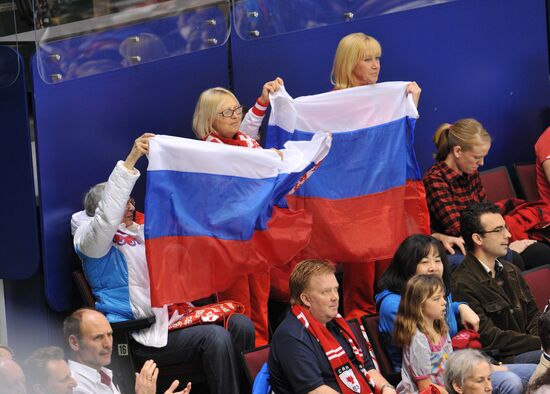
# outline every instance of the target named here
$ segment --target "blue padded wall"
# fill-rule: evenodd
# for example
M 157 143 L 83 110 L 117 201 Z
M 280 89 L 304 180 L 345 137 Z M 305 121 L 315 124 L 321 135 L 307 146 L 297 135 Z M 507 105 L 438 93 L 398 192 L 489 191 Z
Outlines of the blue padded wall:
M 422 87 L 422 94 L 419 107 L 420 118 L 417 123 L 415 148 L 421 169 L 426 170 L 433 162 L 432 155 L 434 148 L 431 138 L 438 125 L 465 117 L 474 117 L 482 122 L 494 138 L 493 146 L 485 164 L 487 168 L 510 163 L 534 159 L 533 144 L 547 125 L 546 109 L 550 103 L 545 0 L 460 0 L 454 2 L 348 22 L 320 28 L 245 41 L 232 33 L 232 53 L 235 91 L 241 101 L 248 104 L 255 100 L 263 83 L 277 76 L 283 77 L 290 94 L 295 97 L 323 92 L 330 90 L 329 76 L 337 43 L 346 34 L 359 31 L 374 36 L 381 42 L 383 50 L 381 72 L 379 82 L 398 80 L 414 80 Z
M 72 250 L 70 230 L 70 216 L 82 208 L 82 197 L 89 187 L 107 179 L 117 160 L 126 158 L 135 138 L 145 132 L 192 137 L 191 120 L 197 98 L 201 91 L 212 86 L 228 86 L 226 47 L 218 47 L 179 57 L 171 58 L 56 84 L 46 84 L 40 79 L 35 66 L 33 70 L 35 95 L 39 184 L 41 193 L 44 275 L 47 302 L 55 310 L 61 311 L 75 307 L 80 301 L 72 285 L 71 272 L 78 262 Z M 136 186 L 135 195 L 139 210 L 142 206 L 145 183 L 143 177 Z M 146 167 L 146 158 L 139 163 L 139 167 L 143 172 Z
M 3 192 L 0 198 L 0 261 L 0 279 L 25 279 L 31 277 L 38 269 L 40 262 L 40 257 L 38 227 L 38 219 L 32 169 L 31 143 L 28 122 L 28 117 L 24 67 L 22 60 L 13 49 L 6 47 L 0 47 L 0 110 L 1 128 L 4 148 L 0 158 L 0 166 L 4 169 L 2 179 L 2 186 Z
M 15 350 L 17 362 L 22 362 L 35 350 L 39 347 L 53 345 L 59 346 L 63 343 L 62 324 L 65 314 L 53 312 L 47 305 L 44 294 L 44 282 L 42 273 L 39 271 L 29 279 L 21 280 L 4 280 L 4 294 L 6 306 L 6 313 L 8 344 Z

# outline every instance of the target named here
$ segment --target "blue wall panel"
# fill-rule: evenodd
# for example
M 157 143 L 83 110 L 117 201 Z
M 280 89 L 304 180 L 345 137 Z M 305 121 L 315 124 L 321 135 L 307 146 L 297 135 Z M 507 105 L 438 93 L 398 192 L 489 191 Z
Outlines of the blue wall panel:
M 55 84 L 46 84 L 39 77 L 35 66 L 33 71 L 35 94 L 38 166 L 41 196 L 42 217 L 44 274 L 47 301 L 52 308 L 59 311 L 75 307 L 79 300 L 72 284 L 71 273 L 77 260 L 73 252 L 70 231 L 70 218 L 72 213 L 82 209 L 82 197 L 89 187 L 107 179 L 117 160 L 125 158 L 135 138 L 145 132 L 192 137 L 191 120 L 197 98 L 202 90 L 217 85 L 228 86 L 226 47 L 218 47 L 180 57 L 176 57 L 97 75 Z M 143 177 L 136 186 L 135 195 L 142 204 L 145 183 Z M 143 172 L 146 167 L 146 160 L 142 160 L 139 167 Z
M 32 170 L 31 145 L 28 123 L 28 116 L 23 64 L 17 53 L 13 49 L 6 47 L 0 47 L 0 115 L 3 144 L 4 148 L 0 157 L 0 166 L 3 170 L 2 181 L 2 192 L 0 198 L 0 279 L 22 279 L 31 277 L 38 270 L 40 259 L 38 228 L 38 220 Z
M 62 322 L 66 314 L 56 313 L 47 306 L 44 294 L 44 284 L 42 272 L 38 273 L 28 279 L 22 280 L 4 280 L 4 294 L 6 305 L 6 313 L 8 344 L 14 349 L 17 361 L 22 363 L 33 351 L 39 347 L 53 345 L 59 346 L 63 345 Z
M 415 145 L 418 159 L 423 172 L 433 163 L 432 154 L 435 149 L 430 139 L 438 125 L 465 117 L 474 117 L 481 121 L 494 137 L 493 147 L 486 161 L 487 167 L 534 159 L 533 144 L 547 125 L 546 109 L 550 103 L 545 0 L 540 0 L 462 0 L 454 2 L 348 22 L 320 28 L 245 41 L 232 33 L 232 51 L 235 91 L 242 103 L 251 103 L 258 96 L 262 83 L 277 76 L 283 77 L 288 91 L 293 97 L 330 91 L 329 76 L 337 43 L 346 34 L 361 31 L 377 38 L 383 46 L 382 66 L 379 82 L 398 80 L 416 80 L 422 89 Z

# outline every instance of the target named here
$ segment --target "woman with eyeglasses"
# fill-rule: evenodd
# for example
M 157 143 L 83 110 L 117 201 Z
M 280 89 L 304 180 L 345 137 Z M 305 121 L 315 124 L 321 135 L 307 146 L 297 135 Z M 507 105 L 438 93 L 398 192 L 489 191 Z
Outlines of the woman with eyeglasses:
M 478 170 L 484 163 L 484 159 L 491 148 L 491 137 L 481 123 L 474 119 L 468 118 L 459 120 L 453 124 L 445 123 L 438 128 L 433 137 L 433 141 L 437 149 L 435 156 L 436 163 L 427 171 L 423 177 L 432 230 L 449 236 L 460 237 L 460 227 L 459 220 L 461 212 L 470 204 L 487 200 L 487 196 L 482 184 Z M 509 251 L 507 259 L 522 268 L 529 269 L 550 262 L 550 246 L 529 239 L 513 241 L 510 245 L 511 250 L 521 254 L 521 259 Z M 460 262 L 452 259 L 452 263 L 456 264 Z
M 265 83 L 260 96 L 253 107 L 248 111 L 243 120 L 243 108 L 233 93 L 226 89 L 219 87 L 212 88 L 203 92 L 198 99 L 193 118 L 193 130 L 197 138 L 205 141 L 249 148 L 262 148 L 255 139 L 269 103 L 269 94 L 278 90 L 283 84 L 282 78 L 276 78 L 275 80 Z M 220 301 L 230 299 L 242 303 L 245 307 L 245 314 L 250 317 L 255 326 L 256 336 L 256 346 L 266 345 L 269 341 L 267 306 L 270 288 L 270 272 L 261 272 L 248 275 L 244 275 L 228 289 L 217 293 Z
M 255 139 L 269 103 L 269 93 L 275 93 L 283 84 L 282 78 L 277 78 L 264 84 L 261 95 L 257 100 L 255 104 L 246 114 L 244 120 L 242 116 L 243 108 L 233 93 L 224 88 L 217 87 L 206 90 L 199 97 L 193 117 L 193 130 L 198 139 L 212 142 L 254 148 L 261 148 Z

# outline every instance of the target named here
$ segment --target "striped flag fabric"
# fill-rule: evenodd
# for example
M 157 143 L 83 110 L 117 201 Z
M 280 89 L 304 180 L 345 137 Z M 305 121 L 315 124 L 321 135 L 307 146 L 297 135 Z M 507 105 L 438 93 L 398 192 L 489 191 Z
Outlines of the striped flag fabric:
M 347 89 L 293 99 L 283 88 L 271 97 L 272 110 L 268 124 L 267 147 L 279 147 L 290 141 L 309 141 L 318 133 L 332 132 L 333 140 L 331 150 L 319 167 L 296 193 L 287 197 L 288 206 L 295 210 L 305 209 L 313 215 L 313 227 L 311 241 L 298 257 L 324 258 L 342 262 L 363 262 L 391 258 L 399 243 L 407 236 L 413 233 L 429 233 L 429 216 L 419 168 L 413 148 L 414 129 L 418 113 L 411 97 L 404 94 L 408 82 L 389 82 Z
M 159 135 L 150 140 L 145 206 L 145 228 L 146 252 L 150 277 L 152 306 L 158 306 L 201 298 L 226 289 L 241 275 L 266 270 L 271 266 L 288 262 L 308 243 L 311 235 L 311 215 L 303 210 L 293 211 L 276 205 L 325 157 L 331 146 L 330 134 L 319 134 L 309 141 L 290 141 L 281 148 L 282 160 L 277 151 L 270 149 L 253 149 Z

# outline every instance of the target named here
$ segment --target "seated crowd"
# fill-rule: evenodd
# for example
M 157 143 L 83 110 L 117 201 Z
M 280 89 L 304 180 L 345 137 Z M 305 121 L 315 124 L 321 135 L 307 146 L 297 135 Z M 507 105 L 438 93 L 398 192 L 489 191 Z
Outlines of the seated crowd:
M 379 333 L 394 370 L 402 375 L 400 382 L 390 382 L 381 374 L 367 335 L 359 336 L 339 313 L 339 286 L 332 263 L 315 259 L 302 260 L 293 269 L 289 279 L 290 309 L 271 337 L 269 360 L 253 391 L 267 393 L 269 384 L 274 393 L 473 393 L 494 391 L 500 393 L 543 393 L 550 390 L 550 312 L 540 312 L 520 270 L 550 262 L 550 246 L 528 238 L 512 241 L 502 209 L 488 201 L 478 171 L 491 147 L 491 135 L 475 119 L 464 119 L 442 126 L 435 132 L 436 162 L 423 177 L 433 234 L 412 234 L 401 242 L 386 270 L 377 279 L 371 265 L 344 266 L 344 301 L 368 314 L 374 307 L 380 316 Z M 132 333 L 132 351 L 142 367 L 135 377 L 136 394 L 156 394 L 159 371 L 178 363 L 194 364 L 204 375 L 209 393 L 240 393 L 248 390 L 239 354 L 269 342 L 267 306 L 270 279 L 269 272 L 243 276 L 233 287 L 218 294 L 222 303 L 233 298 L 246 306 L 244 313 L 227 313 L 215 317 L 212 324 L 183 324 L 182 319 L 195 307 L 190 303 L 159 308 L 151 307 L 149 275 L 146 258 L 143 225 L 134 222 L 135 204 L 130 195 L 140 174 L 134 165 L 148 152 L 151 133 L 138 137 L 126 159 L 117 163 L 107 182 L 93 186 L 84 197 L 84 210 L 73 214 L 71 224 L 75 248 L 96 301 L 96 309 L 79 308 L 64 319 L 63 330 L 68 361 L 63 350 L 56 346 L 38 349 L 19 367 L 10 348 L 0 346 L 0 393 L 78 393 L 87 394 L 120 393 L 109 366 L 113 348 L 113 323 L 155 316 L 152 326 Z M 203 141 L 261 149 L 255 138 L 272 94 L 284 83 L 279 78 L 265 84 L 256 104 L 241 120 L 242 108 L 233 93 L 221 88 L 207 89 L 198 100 L 193 121 L 194 132 Z M 381 45 L 373 38 L 357 32 L 344 38 L 338 47 L 333 70 L 336 90 L 377 83 L 380 66 Z M 190 393 L 192 382 L 182 385 L 176 379 L 163 393 Z M 540 177 L 546 173 L 549 154 L 541 149 L 536 150 Z M 406 88 L 417 106 L 421 89 L 413 82 Z M 363 283 L 365 291 L 353 292 Z M 342 63 L 341 56 L 353 59 Z

